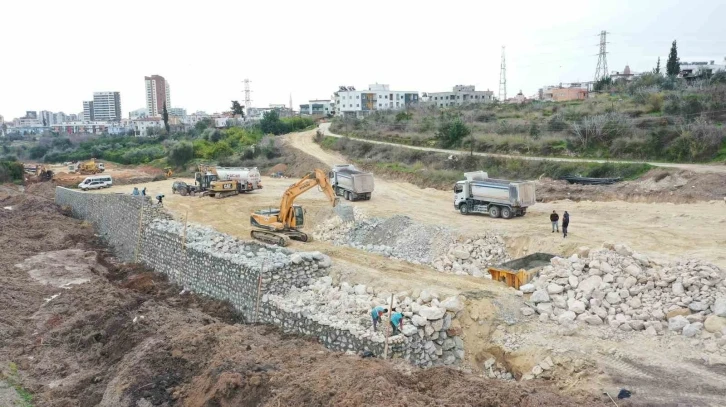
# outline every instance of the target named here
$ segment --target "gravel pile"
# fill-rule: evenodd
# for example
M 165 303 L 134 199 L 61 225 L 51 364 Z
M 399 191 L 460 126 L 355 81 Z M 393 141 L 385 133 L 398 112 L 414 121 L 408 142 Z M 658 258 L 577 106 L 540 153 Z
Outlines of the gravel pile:
M 545 267 L 533 282 L 519 287 L 523 293 L 532 293 L 521 312 L 525 315 L 538 314 L 541 321 L 554 320 L 566 327 L 564 333 L 578 322 L 594 325 L 607 325 L 620 331 L 644 331 L 654 336 L 669 331 L 688 337 L 699 335 L 703 330 L 718 335 L 726 335 L 726 282 L 724 273 L 718 266 L 694 259 L 685 259 L 672 262 L 659 261 L 642 254 L 634 252 L 626 245 L 618 244 L 591 251 L 584 248 L 570 258 L 552 258 L 550 266 Z
M 339 217 L 333 217 L 317 227 L 314 233 L 315 239 L 383 255 L 392 258 L 430 266 L 440 272 L 471 275 L 479 277 L 490 277 L 486 270 L 488 266 L 501 263 L 510 259 L 506 252 L 504 241 L 500 236 L 485 233 L 458 243 L 456 233 L 448 228 L 417 223 L 408 217 L 399 215 L 388 218 L 369 218 L 356 206 L 352 221 L 345 221 Z
M 349 332 L 359 338 L 381 343 L 385 341 L 384 333 L 389 323 L 385 320 L 380 323 L 378 332 L 373 331 L 370 311 L 377 306 L 387 307 L 392 293 L 384 292 L 374 293 L 373 289 L 364 285 L 352 286 L 345 282 L 337 286 L 332 285 L 332 277 L 322 277 L 309 286 L 298 288 L 293 288 L 283 296 L 275 295 L 267 295 L 262 298 L 263 302 L 269 301 L 279 308 L 289 312 L 299 313 L 324 325 Z M 402 334 L 390 337 L 390 343 L 411 342 L 411 348 L 419 360 L 429 360 L 433 364 L 455 364 L 464 359 L 464 345 L 461 337 L 462 328 L 455 316 L 464 309 L 463 297 L 450 297 L 440 301 L 435 293 L 425 290 L 413 293 L 401 292 L 394 295 L 394 310 L 402 312 L 404 316 Z

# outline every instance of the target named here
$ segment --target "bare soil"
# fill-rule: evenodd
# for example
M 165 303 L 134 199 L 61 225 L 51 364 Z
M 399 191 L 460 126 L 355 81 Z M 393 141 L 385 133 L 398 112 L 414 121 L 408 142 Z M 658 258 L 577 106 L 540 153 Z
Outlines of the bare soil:
M 136 265 L 118 263 L 107 251 L 88 225 L 67 216 L 49 200 L 52 187 L 47 183 L 23 194 L 0 189 L 0 209 L 0 227 L 0 322 L 0 366 L 17 365 L 22 386 L 33 393 L 36 406 L 308 406 L 604 406 L 603 399 L 572 390 L 563 396 L 552 383 L 546 381 L 522 384 L 487 380 L 446 368 L 418 370 L 405 363 L 365 359 L 328 351 L 313 340 L 285 335 L 269 327 L 242 325 L 227 304 L 184 293 L 161 276 Z M 80 262 L 90 281 L 60 288 L 52 284 L 43 284 L 19 266 L 30 258 L 34 269 L 55 264 L 53 279 L 65 279 L 62 269 Z M 16 401 L 7 388 L 3 387 L 4 400 Z M 68 273 L 71 277 L 78 271 L 70 267 Z
M 158 177 L 163 176 L 163 171 L 158 168 L 150 166 L 129 166 L 106 162 L 104 162 L 105 166 L 105 171 L 101 174 L 112 176 L 115 185 L 124 185 L 142 182 L 148 182 Z M 69 172 L 67 166 L 55 165 L 50 167 L 54 172 L 54 181 L 57 185 L 74 188 L 88 176 Z

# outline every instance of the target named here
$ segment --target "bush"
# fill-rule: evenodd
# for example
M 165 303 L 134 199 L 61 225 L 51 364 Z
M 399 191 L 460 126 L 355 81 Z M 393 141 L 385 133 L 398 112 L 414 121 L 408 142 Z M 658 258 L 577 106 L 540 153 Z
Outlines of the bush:
M 456 118 L 452 120 L 447 120 L 440 125 L 435 137 L 443 148 L 459 147 L 463 139 L 471 133 L 471 130 L 462 122 L 460 118 Z
M 664 95 L 661 93 L 651 93 L 648 98 L 648 102 L 649 112 L 653 113 L 654 112 L 661 112 L 664 104 Z
M 194 152 L 192 143 L 187 141 L 183 141 L 172 146 L 169 150 L 168 155 L 168 162 L 178 168 L 183 166 L 194 158 Z
M 11 182 L 19 182 L 23 181 L 24 169 L 23 164 L 16 161 L 0 161 L 0 183 Z

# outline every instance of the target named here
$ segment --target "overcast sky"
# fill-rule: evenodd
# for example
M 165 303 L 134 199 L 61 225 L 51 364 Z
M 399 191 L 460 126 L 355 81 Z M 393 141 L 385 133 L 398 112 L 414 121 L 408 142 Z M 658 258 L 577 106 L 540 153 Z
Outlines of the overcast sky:
M 652 69 L 660 55 L 663 67 L 672 41 L 677 38 L 681 60 L 703 59 L 723 61 L 726 54 L 726 0 L 660 0 L 656 2 L 627 0 L 591 1 L 487 1 L 321 0 L 308 2 L 283 0 L 263 1 L 71 0 L 4 0 L 0 9 L 0 114 L 7 120 L 23 115 L 26 110 L 78 113 L 94 91 L 120 91 L 123 113 L 145 106 L 144 75 L 160 74 L 170 82 L 172 106 L 210 112 L 228 110 L 233 98 L 244 104 L 243 79 L 250 78 L 254 106 L 288 102 L 291 93 L 295 107 L 311 98 L 328 98 L 341 84 L 363 89 L 370 83 L 390 83 L 391 89 L 427 92 L 446 90 L 457 84 L 471 84 L 498 92 L 501 46 L 506 45 L 508 97 L 521 90 L 529 97 L 542 85 L 591 80 L 595 71 L 600 30 L 608 30 L 608 70 L 622 70 L 626 63 L 636 72 Z

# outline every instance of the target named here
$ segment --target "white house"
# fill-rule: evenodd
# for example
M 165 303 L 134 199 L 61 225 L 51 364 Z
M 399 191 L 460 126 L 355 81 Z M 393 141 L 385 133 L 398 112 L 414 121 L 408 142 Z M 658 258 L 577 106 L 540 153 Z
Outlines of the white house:
M 386 110 L 398 110 L 419 102 L 419 95 L 417 91 L 394 91 L 390 90 L 389 85 L 382 84 L 369 85 L 368 90 L 357 91 L 353 86 L 341 86 L 338 91 L 334 93 L 335 103 L 335 114 L 339 116 L 363 116 L 371 113 L 375 111 Z

